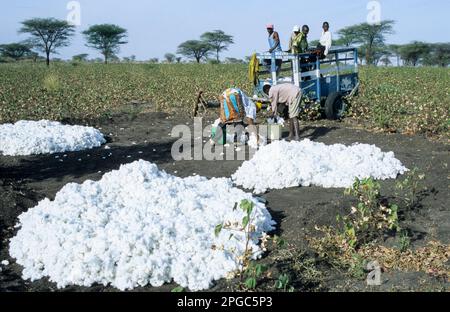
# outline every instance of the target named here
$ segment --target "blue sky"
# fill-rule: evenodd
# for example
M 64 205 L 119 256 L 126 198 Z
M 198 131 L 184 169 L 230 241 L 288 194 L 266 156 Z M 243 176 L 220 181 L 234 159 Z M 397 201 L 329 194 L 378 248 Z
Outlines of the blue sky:
M 128 44 L 121 49 L 120 57 L 136 55 L 138 59 L 145 60 L 154 57 L 162 58 L 166 52 L 175 52 L 178 44 L 186 40 L 198 38 L 203 32 L 217 29 L 221 29 L 235 37 L 235 43 L 222 57 L 243 57 L 255 51 L 267 50 L 267 34 L 265 28 L 266 23 L 274 23 L 285 47 L 294 24 L 308 24 L 311 30 L 310 40 L 319 39 L 322 21 L 326 20 L 330 22 L 332 32 L 343 27 L 366 21 L 369 13 L 367 9 L 368 0 L 318 0 L 312 1 L 288 0 L 284 1 L 252 0 L 230 0 L 226 1 L 200 0 L 185 1 L 181 0 L 80 0 L 81 10 L 81 26 L 77 27 L 77 36 L 73 39 L 70 47 L 61 49 L 59 57 L 67 58 L 80 53 L 89 53 L 90 57 L 100 56 L 95 51 L 85 47 L 83 38 L 79 33 L 95 23 L 115 23 L 129 30 Z M 392 19 L 396 21 L 395 34 L 389 37 L 389 43 L 405 43 L 415 40 L 431 42 L 450 42 L 450 35 L 447 15 L 450 10 L 450 0 L 381 0 L 381 19 Z M 17 0 L 13 1 L 2 1 L 0 13 L 0 44 L 25 40 L 27 35 L 19 35 L 17 31 L 20 27 L 20 21 L 33 17 L 53 17 L 65 19 L 69 13 L 66 0 Z

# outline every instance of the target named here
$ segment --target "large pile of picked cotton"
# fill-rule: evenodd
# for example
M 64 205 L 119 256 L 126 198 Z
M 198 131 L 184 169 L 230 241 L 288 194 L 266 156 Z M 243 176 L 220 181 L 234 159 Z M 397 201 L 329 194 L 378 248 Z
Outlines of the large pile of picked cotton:
M 215 227 L 224 222 L 241 223 L 245 213 L 240 209 L 235 209 L 235 203 L 245 199 L 255 202 L 251 224 L 256 228 L 249 246 L 255 251 L 255 258 L 261 256 L 261 247 L 257 245 L 262 234 L 272 230 L 275 223 L 264 205 L 249 194 L 234 187 L 230 179 L 207 179 L 199 176 L 183 178 L 176 177 L 159 170 L 156 165 L 141 160 L 122 166 L 119 170 L 106 173 L 99 182 L 87 181 L 82 184 L 68 184 L 57 193 L 54 202 L 46 199 L 19 217 L 19 232 L 10 242 L 10 254 L 23 268 L 23 278 L 34 280 L 47 276 L 60 287 L 71 285 L 89 286 L 95 283 L 110 284 L 122 290 L 150 284 L 155 287 L 171 281 L 195 291 L 209 288 L 213 281 L 227 276 L 239 267 L 237 256 L 245 251 L 244 234 L 225 229 L 216 237 Z M 235 236 L 230 239 L 230 232 Z
M 91 127 L 62 125 L 61 123 L 44 120 L 39 121 L 19 121 L 14 124 L 0 124 L 0 153 L 4 155 L 12 156 L 42 154 L 84 150 L 100 146 L 106 142 L 101 132 Z
M 356 178 L 366 178 L 371 177 L 378 179 L 396 178 L 398 174 L 402 174 L 407 170 L 400 161 L 395 158 L 393 152 L 384 153 L 377 147 L 373 145 L 357 144 L 350 146 L 345 146 L 341 144 L 329 145 L 313 142 L 309 140 L 298 142 L 277 141 L 266 146 L 260 147 L 251 160 L 245 161 L 239 169 L 233 174 L 232 178 L 236 184 L 248 189 L 254 189 L 254 193 L 262 193 L 269 189 L 280 189 L 299 186 L 307 186 L 314 185 L 328 188 L 333 187 L 350 187 Z

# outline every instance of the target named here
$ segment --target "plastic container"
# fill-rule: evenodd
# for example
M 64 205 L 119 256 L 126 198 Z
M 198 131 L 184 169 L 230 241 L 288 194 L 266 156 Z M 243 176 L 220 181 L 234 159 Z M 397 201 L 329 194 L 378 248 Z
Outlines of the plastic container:
M 282 126 L 277 124 L 272 124 L 274 125 L 268 125 L 268 139 L 272 141 L 281 140 L 282 136 Z
M 226 144 L 226 127 L 223 128 L 217 127 L 213 125 L 211 131 L 211 139 L 213 139 L 216 143 L 217 144 L 222 145 Z M 222 132 L 222 137 L 219 137 L 217 136 L 220 136 L 220 132 Z M 216 135 L 218 138 L 216 140 Z

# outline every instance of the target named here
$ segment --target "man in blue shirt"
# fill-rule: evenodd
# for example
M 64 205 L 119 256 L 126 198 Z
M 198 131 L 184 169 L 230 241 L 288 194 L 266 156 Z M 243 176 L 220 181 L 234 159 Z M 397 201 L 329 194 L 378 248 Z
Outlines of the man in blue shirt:
M 268 39 L 269 45 L 269 52 L 271 53 L 278 52 L 282 52 L 282 50 L 279 36 L 278 32 L 274 31 L 274 25 L 272 24 L 268 24 L 267 27 L 266 26 L 269 35 Z M 277 75 L 278 75 L 281 68 L 282 60 L 276 60 L 276 69 Z M 265 60 L 266 65 L 270 68 L 271 62 L 271 60 Z

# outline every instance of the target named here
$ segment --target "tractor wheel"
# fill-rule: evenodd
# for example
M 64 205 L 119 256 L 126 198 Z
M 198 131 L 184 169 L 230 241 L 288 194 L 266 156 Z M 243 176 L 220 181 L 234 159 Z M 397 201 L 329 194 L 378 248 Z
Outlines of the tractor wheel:
M 346 107 L 345 103 L 344 102 L 340 93 L 336 92 L 329 95 L 326 100 L 324 109 L 326 118 L 330 120 L 336 120 L 342 118 L 344 114 Z

